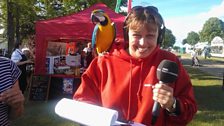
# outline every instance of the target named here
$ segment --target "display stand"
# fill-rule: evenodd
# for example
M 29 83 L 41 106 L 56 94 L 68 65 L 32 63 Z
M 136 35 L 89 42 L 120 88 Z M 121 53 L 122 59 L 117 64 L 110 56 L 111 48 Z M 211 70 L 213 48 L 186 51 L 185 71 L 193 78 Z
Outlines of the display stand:
M 51 77 L 51 85 L 50 94 L 50 98 L 59 98 L 64 97 L 71 98 L 79 86 L 81 82 L 81 78 L 80 76 L 70 75 L 57 74 L 53 74 L 49 76 Z M 52 95 L 53 94 L 55 95 Z
M 51 86 L 54 86 L 52 87 L 53 89 L 55 85 L 51 85 L 51 83 L 54 83 L 52 79 L 53 78 L 73 78 L 74 80 L 73 84 L 77 86 L 74 86 L 73 89 L 73 94 L 78 87 L 79 86 L 78 83 L 80 83 L 80 76 L 71 75 L 59 74 L 49 74 L 47 75 L 31 75 L 30 82 L 27 88 L 29 89 L 28 96 L 28 100 L 37 101 L 47 101 L 49 99 L 49 95 Z M 60 82 L 61 84 L 63 83 L 61 82 Z M 62 91 L 62 88 L 61 89 Z
M 49 92 L 50 87 L 51 77 L 46 75 L 33 75 L 31 80 L 29 90 L 29 94 L 28 96 L 29 100 L 40 101 L 46 101 L 48 100 Z

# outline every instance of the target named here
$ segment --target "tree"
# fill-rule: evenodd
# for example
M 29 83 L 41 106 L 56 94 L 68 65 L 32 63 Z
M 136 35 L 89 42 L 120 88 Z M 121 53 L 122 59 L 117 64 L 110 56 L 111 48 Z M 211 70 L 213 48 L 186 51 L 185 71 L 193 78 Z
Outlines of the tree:
M 73 0 L 72 1 L 68 0 L 5 0 L 0 2 L 1 8 L 1 15 L 0 19 L 5 30 L 5 34 L 6 32 L 8 33 L 3 36 L 6 36 L 8 40 L 8 51 L 11 52 L 15 41 L 15 37 L 17 41 L 23 41 L 23 39 L 26 39 L 35 34 L 35 28 L 34 30 L 35 22 L 35 21 L 48 19 L 66 15 L 73 13 L 78 12 L 85 9 L 90 6 L 98 2 L 102 2 L 104 3 L 112 9 L 114 9 L 116 5 L 116 3 L 109 0 Z
M 3 23 L 2 25 L 3 20 L 4 19 L 0 18 L 0 31 L 3 27 Z M 2 13 L 2 8 L 0 7 L 0 16 L 1 18 L 3 14 Z M 2 5 L 2 1 L 0 1 L 0 6 Z
M 4 35 L 8 40 L 8 51 L 11 52 L 14 44 L 15 38 L 18 38 L 15 40 L 21 41 L 25 40 L 29 38 L 35 34 L 35 22 L 38 20 L 43 20 L 71 14 L 71 13 L 75 13 L 85 9 L 98 2 L 100 2 L 104 3 L 113 10 L 114 10 L 116 5 L 116 1 L 106 0 L 53 0 L 2 0 L 4 1 L 0 1 L 0 5 L 1 9 L 0 14 L 0 21 L 2 22 L 0 25 L 5 29 L 4 33 L 8 33 Z M 120 5 L 123 5 L 125 0 L 122 0 L 122 4 Z
M 15 32 L 14 27 L 14 23 L 13 21 L 14 17 L 12 7 L 13 9 L 13 3 L 8 0 L 7 1 L 6 5 L 7 3 L 7 30 L 8 44 L 8 51 L 10 55 L 13 48 L 14 42 L 14 35 L 15 34 L 14 30 Z
M 161 46 L 163 47 L 161 48 L 164 48 L 173 47 L 173 46 L 175 43 L 176 39 L 174 35 L 173 35 L 171 30 L 167 29 L 165 31 L 165 37 L 163 42 Z
M 194 44 L 198 43 L 199 39 L 200 41 L 199 37 L 198 33 L 197 33 L 193 31 L 189 32 L 191 33 L 188 33 L 186 40 L 188 44 L 192 45 L 196 45 Z
M 188 43 L 186 38 L 184 39 L 183 39 L 182 43 L 183 45 L 187 43 Z
M 4 37 L 7 38 L 8 42 L 8 50 L 9 54 L 11 53 L 14 45 L 15 40 L 19 41 L 26 36 L 27 36 L 34 33 L 34 23 L 36 19 L 35 16 L 36 15 L 33 10 L 33 5 L 35 4 L 35 0 L 19 0 L 21 1 L 13 0 L 5 0 L 0 2 L 1 6 L 1 15 L 0 20 L 2 20 L 2 24 L 4 28 Z M 29 30 L 24 30 L 27 29 L 33 29 L 33 31 Z M 23 26 L 30 26 L 29 28 L 25 27 Z M 33 24 L 31 25 L 26 25 L 28 24 Z M 24 33 L 24 31 L 27 31 L 27 32 Z
M 199 31 L 200 36 L 200 40 L 203 41 L 208 41 L 210 43 L 212 39 L 216 36 L 220 36 L 220 37 L 224 38 L 224 22 L 216 17 L 211 17 L 213 18 L 209 18 L 205 23 L 203 26 L 202 30 L 201 31 L 200 33 Z
M 178 52 L 180 51 L 180 47 L 178 46 L 174 46 L 173 49 Z

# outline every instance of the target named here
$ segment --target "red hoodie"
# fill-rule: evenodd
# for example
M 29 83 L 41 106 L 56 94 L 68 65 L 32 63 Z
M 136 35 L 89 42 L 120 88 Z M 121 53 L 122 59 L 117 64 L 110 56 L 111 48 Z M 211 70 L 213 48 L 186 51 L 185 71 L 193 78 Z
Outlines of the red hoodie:
M 161 108 L 159 117 L 156 122 L 155 126 L 185 126 L 193 117 L 197 110 L 197 108 L 193 92 L 193 88 L 189 77 L 179 60 L 175 55 L 169 52 L 162 50 L 157 47 L 147 58 L 141 59 L 136 59 L 130 56 L 124 49 L 120 48 L 115 48 L 113 52 L 107 55 L 96 57 L 92 62 L 86 71 L 82 76 L 81 84 L 80 86 L 74 95 L 74 99 L 90 103 L 117 110 L 119 113 L 119 119 L 124 120 L 130 120 L 144 124 L 150 126 L 151 124 L 152 113 L 152 109 L 154 102 L 152 98 L 152 88 L 144 86 L 144 84 L 150 84 L 155 85 L 158 81 L 156 74 L 156 70 L 159 64 L 162 60 L 167 59 L 173 61 L 177 63 L 179 68 L 178 79 L 174 83 L 169 85 L 174 88 L 174 97 L 179 101 L 180 107 L 180 115 L 176 116 L 169 115 L 166 110 Z

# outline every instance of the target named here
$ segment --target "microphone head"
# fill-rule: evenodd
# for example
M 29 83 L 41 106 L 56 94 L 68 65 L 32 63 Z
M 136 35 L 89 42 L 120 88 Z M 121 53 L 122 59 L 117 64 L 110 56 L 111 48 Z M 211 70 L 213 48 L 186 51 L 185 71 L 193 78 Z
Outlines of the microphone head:
M 163 60 L 159 65 L 157 69 L 157 76 L 158 80 L 163 82 L 164 83 L 171 83 L 175 81 L 178 75 L 178 67 L 176 63 L 172 61 L 168 60 Z

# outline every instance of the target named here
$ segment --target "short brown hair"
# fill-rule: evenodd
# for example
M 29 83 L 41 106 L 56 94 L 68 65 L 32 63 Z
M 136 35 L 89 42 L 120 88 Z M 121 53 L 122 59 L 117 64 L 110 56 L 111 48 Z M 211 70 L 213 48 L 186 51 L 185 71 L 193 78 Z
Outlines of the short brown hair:
M 143 6 L 136 6 L 134 7 L 133 7 L 130 13 L 128 13 L 124 22 L 124 38 L 127 39 L 128 39 L 128 29 L 131 28 L 135 30 L 139 30 L 138 29 L 146 26 L 147 27 L 148 25 L 153 23 L 157 25 L 158 26 L 159 34 L 157 42 L 160 45 L 163 40 L 164 33 L 165 31 L 165 27 L 164 22 L 162 17 L 159 13 L 157 8 L 153 6 L 141 7 Z

